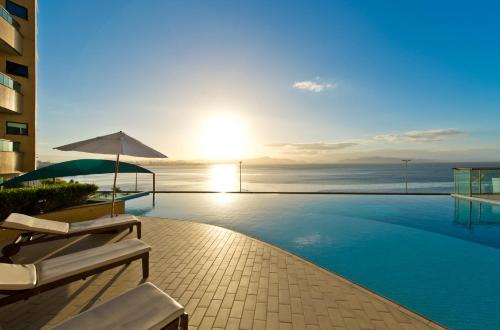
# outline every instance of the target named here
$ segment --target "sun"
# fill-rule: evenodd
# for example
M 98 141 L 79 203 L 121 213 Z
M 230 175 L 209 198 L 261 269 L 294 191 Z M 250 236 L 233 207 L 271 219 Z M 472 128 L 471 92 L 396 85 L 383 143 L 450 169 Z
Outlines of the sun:
M 232 160 L 239 159 L 248 154 L 249 150 L 249 140 L 246 126 L 240 117 L 232 114 L 218 114 L 210 117 L 203 123 L 200 134 L 200 143 L 202 154 L 205 159 L 220 160 Z

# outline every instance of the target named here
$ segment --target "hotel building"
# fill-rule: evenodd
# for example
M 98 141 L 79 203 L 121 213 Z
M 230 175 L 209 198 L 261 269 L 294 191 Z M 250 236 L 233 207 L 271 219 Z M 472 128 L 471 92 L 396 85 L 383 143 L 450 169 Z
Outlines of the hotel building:
M 36 165 L 36 20 L 37 0 L 0 0 L 0 148 L 0 182 L 19 173 L 35 170 Z

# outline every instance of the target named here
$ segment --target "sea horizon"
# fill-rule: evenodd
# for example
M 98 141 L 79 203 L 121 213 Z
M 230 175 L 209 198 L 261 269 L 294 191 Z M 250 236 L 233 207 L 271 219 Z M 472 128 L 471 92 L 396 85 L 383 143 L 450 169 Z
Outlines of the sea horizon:
M 242 165 L 241 172 L 241 192 L 316 192 L 333 193 L 337 192 L 360 193 L 453 193 L 453 167 L 485 167 L 493 164 L 489 162 L 438 162 L 436 163 L 416 163 L 409 165 L 407 171 L 403 164 L 262 164 Z M 145 165 L 144 167 L 156 173 L 156 191 L 197 191 L 236 192 L 240 191 L 240 179 L 239 164 L 223 162 L 215 164 L 187 164 Z M 138 174 L 136 188 L 136 174 L 119 173 L 117 180 L 117 186 L 124 191 L 152 191 L 152 176 L 148 174 Z M 80 182 L 97 184 L 102 191 L 110 190 L 113 184 L 112 179 L 108 174 L 66 178 Z M 406 178 L 409 187 L 406 191 Z

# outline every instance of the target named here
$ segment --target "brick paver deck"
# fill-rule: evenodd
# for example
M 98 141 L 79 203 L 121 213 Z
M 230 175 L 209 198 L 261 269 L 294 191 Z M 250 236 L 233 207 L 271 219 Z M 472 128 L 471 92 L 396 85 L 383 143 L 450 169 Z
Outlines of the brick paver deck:
M 190 222 L 151 218 L 143 218 L 143 239 L 153 247 L 150 263 L 150 280 L 186 307 L 191 329 L 418 329 L 439 328 L 439 326 L 340 277 L 284 251 L 239 233 L 218 227 Z M 2 329 L 36 329 L 54 325 L 71 316 L 109 299 L 141 283 L 140 262 L 134 262 L 127 267 L 121 267 L 31 298 L 0 309 L 0 324 Z M 92 246 L 135 236 L 131 234 L 122 233 L 118 235 L 96 235 L 79 239 L 24 248 L 15 262 L 29 262 L 49 256 L 64 254 Z

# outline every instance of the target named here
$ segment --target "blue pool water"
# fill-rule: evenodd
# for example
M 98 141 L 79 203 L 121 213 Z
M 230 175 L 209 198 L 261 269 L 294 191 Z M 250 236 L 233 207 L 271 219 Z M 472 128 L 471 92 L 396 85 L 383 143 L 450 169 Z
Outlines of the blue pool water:
M 500 329 L 500 210 L 499 206 L 458 201 L 448 196 L 390 196 L 294 195 L 202 194 L 157 194 L 154 208 L 150 196 L 127 202 L 127 213 L 191 220 L 212 224 L 236 230 L 255 237 L 290 251 L 339 274 L 453 329 Z

